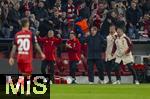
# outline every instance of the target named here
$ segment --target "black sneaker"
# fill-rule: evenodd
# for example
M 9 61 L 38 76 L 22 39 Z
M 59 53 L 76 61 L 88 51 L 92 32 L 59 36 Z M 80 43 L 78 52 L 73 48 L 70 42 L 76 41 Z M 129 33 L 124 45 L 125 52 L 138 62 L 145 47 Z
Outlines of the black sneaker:
M 73 80 L 71 84 L 77 84 L 76 80 Z

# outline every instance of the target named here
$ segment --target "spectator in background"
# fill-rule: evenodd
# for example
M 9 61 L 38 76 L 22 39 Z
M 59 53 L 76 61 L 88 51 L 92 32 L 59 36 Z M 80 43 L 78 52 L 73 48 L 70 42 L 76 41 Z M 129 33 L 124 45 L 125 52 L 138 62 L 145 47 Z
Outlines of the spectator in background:
M 30 0 L 22 0 L 20 3 L 20 9 L 22 16 L 24 12 L 27 11 L 31 11 L 33 5 L 31 1 L 30 3 Z
M 111 4 L 110 2 L 111 6 L 110 4 L 110 9 L 114 10 L 118 7 L 116 5 L 117 3 L 115 1 L 111 0 Z
M 104 78 L 104 62 L 102 58 L 102 53 L 106 52 L 105 51 L 106 46 L 106 42 L 104 41 L 103 36 L 102 38 L 98 32 L 97 26 L 96 28 L 95 26 L 91 28 L 90 32 L 90 36 L 87 37 L 87 46 L 88 50 L 87 54 L 88 52 L 87 58 L 88 68 L 89 84 L 93 84 L 94 82 L 94 65 L 96 65 L 98 72 L 98 76 L 100 80 L 99 79 L 99 83 L 103 84 L 105 83 Z
M 48 19 L 52 22 L 53 26 L 53 27 L 57 33 L 61 33 L 61 15 L 59 11 L 60 10 L 56 8 L 53 13 L 51 17 Z
M 119 1 L 116 5 L 117 8 L 116 9 L 119 15 L 120 15 L 120 14 L 125 16 L 126 12 L 126 8 L 124 4 L 123 6 L 123 2 Z
M 1 18 L 1 28 L 2 36 L 4 36 L 4 38 L 9 38 L 11 34 L 11 31 L 10 26 L 7 19 L 8 18 L 9 8 L 8 2 L 2 2 L 1 5 L 2 6 L 1 9 L 1 16 L 0 14 Z M 2 5 L 2 3 L 3 3 L 3 4 Z
M 76 14 L 76 10 L 74 4 L 73 5 L 73 0 L 68 0 L 67 4 L 64 8 L 65 13 L 66 11 L 68 24 L 69 26 L 73 21 L 74 23 L 74 18 Z
M 26 17 L 29 18 L 31 14 L 30 10 L 26 10 L 23 14 L 25 15 L 22 17 Z
M 145 0 L 145 2 L 142 7 L 143 12 L 144 14 L 149 13 L 150 13 L 150 0 Z
M 87 5 L 86 7 L 86 3 L 84 2 L 80 5 L 81 7 L 79 11 L 79 16 L 83 18 L 89 19 L 90 15 L 90 9 Z
M 37 21 L 34 14 L 32 14 L 29 16 L 30 26 L 30 30 L 34 33 L 36 33 L 38 31 L 39 25 L 40 24 L 38 20 Z
M 18 3 L 17 2 L 15 6 L 12 7 L 14 8 L 9 8 L 8 19 L 7 17 L 10 27 L 11 27 L 13 31 L 12 32 L 11 37 L 14 37 L 14 34 L 18 32 L 20 29 L 20 23 L 21 15 L 19 11 L 20 7 L 20 4 Z
M 67 39 L 69 36 L 67 24 L 66 13 L 67 12 L 62 12 L 61 19 L 60 18 L 61 25 L 62 35 L 64 39 Z
M 117 23 L 117 14 L 115 10 L 110 11 L 107 15 L 107 16 L 104 21 L 101 27 L 100 32 L 103 37 L 106 38 L 107 34 L 108 36 L 109 30 L 109 26 L 112 24 L 116 25 Z
M 92 0 L 91 8 L 91 12 L 93 12 L 93 11 L 98 9 L 99 7 L 99 0 Z
M 47 35 L 47 33 L 49 30 L 54 30 L 54 24 L 53 24 L 53 21 L 55 21 L 54 19 L 51 18 L 54 16 L 54 12 L 56 12 L 54 9 L 48 8 L 48 11 L 45 9 L 45 7 L 42 7 L 43 10 L 45 10 L 45 15 L 46 15 L 46 17 L 42 18 L 42 20 L 40 20 L 40 21 L 36 18 L 39 21 L 39 31 L 40 31 L 40 36 L 43 37 Z M 46 13 L 48 13 L 46 14 Z M 36 9 L 37 9 L 37 8 Z M 39 13 L 40 14 L 40 13 Z M 36 15 L 35 15 L 36 16 Z M 43 20 L 44 19 L 44 20 Z
M 31 14 L 35 14 L 36 19 L 39 21 L 39 27 L 40 35 L 45 36 L 50 29 L 56 29 L 60 34 L 62 30 L 63 31 L 67 32 L 72 25 L 74 27 L 76 20 L 77 19 L 81 17 L 84 19 L 86 18 L 87 21 L 90 26 L 95 26 L 99 29 L 101 34 L 106 38 L 109 28 L 109 24 L 116 24 L 115 20 L 117 20 L 117 24 L 128 23 L 127 25 L 128 29 L 127 29 L 129 33 L 127 34 L 132 34 L 132 38 L 139 37 L 138 33 L 137 35 L 137 30 L 140 28 L 139 23 L 141 20 L 137 17 L 141 16 L 142 17 L 140 8 L 142 8 L 143 13 L 149 13 L 149 0 L 143 0 L 145 1 L 139 0 L 109 0 L 18 0 L 0 0 L 1 4 L 2 14 L 2 21 L 3 33 L 7 38 L 12 37 L 14 32 L 19 30 L 20 26 L 19 25 L 19 20 L 17 23 L 17 21 L 25 16 L 29 17 Z M 59 14 L 57 19 L 59 19 L 60 21 L 57 20 L 55 23 L 52 18 L 53 16 L 54 18 L 54 13 L 57 9 Z M 133 7 L 135 5 L 131 3 L 132 2 L 131 1 L 136 3 L 135 11 L 131 6 L 129 9 L 128 6 L 132 4 Z M 15 10 L 13 9 L 17 8 L 18 4 L 20 4 L 19 10 Z M 62 37 L 68 38 L 69 36 L 67 35 L 65 36 Z M 127 11 L 125 9 L 128 8 Z M 65 14 L 61 14 L 65 12 Z M 61 17 L 65 15 L 65 17 Z M 69 33 L 65 33 L 63 34 L 67 34 Z M 126 21 L 127 18 L 127 23 Z M 75 29 L 70 29 L 73 30 Z
M 93 25 L 91 26 L 96 26 L 99 30 L 100 28 L 105 16 L 104 15 L 106 12 L 105 13 L 106 9 L 105 11 L 106 7 L 105 9 L 105 3 L 101 2 L 100 4 L 99 2 L 99 5 L 97 9 L 93 10 L 91 14 L 90 21 L 92 23 L 89 23 Z
M 34 13 L 36 17 L 37 20 L 41 22 L 48 18 L 48 13 L 46 9 L 45 10 L 45 5 L 43 1 L 41 1 L 38 3 L 38 7 L 35 8 L 35 12 Z
M 89 31 L 88 20 L 85 18 L 78 18 L 80 19 L 76 22 L 75 23 L 77 34 L 77 35 L 80 34 L 82 38 L 83 36 L 83 35 Z
M 76 37 L 74 32 L 72 31 L 70 34 L 70 38 L 66 43 L 66 47 L 68 52 L 69 58 L 70 71 L 70 75 L 72 78 L 71 77 L 72 81 L 72 84 L 76 84 L 77 83 L 76 80 L 75 75 L 77 68 L 77 64 L 80 60 L 80 56 L 79 53 L 82 54 L 80 53 L 81 49 L 81 45 L 79 41 Z
M 54 7 L 56 7 L 58 9 L 60 16 L 62 14 L 62 10 L 63 6 L 61 2 L 61 0 L 56 0 Z
M 147 12 L 144 16 L 143 21 L 144 29 L 144 33 L 146 33 L 150 38 L 150 16 Z
M 46 0 L 45 3 L 47 8 L 53 9 L 52 8 L 54 7 L 55 1 L 56 0 Z
M 131 3 L 131 7 L 127 9 L 126 13 L 126 17 L 128 25 L 127 24 L 128 30 L 128 36 L 133 39 L 139 39 L 140 36 L 138 32 L 139 26 L 139 22 L 141 21 L 142 17 L 142 10 L 137 6 L 137 2 L 136 4 L 133 0 Z

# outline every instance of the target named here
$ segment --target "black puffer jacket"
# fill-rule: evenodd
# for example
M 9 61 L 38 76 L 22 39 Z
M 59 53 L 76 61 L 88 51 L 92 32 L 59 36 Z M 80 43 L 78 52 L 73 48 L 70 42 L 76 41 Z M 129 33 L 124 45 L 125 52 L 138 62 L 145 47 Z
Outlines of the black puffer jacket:
M 101 55 L 104 51 L 105 53 L 106 46 L 106 42 L 103 38 L 103 37 L 99 35 L 99 34 L 98 32 L 95 36 L 91 36 L 91 35 L 87 38 L 88 52 L 88 59 L 101 59 Z

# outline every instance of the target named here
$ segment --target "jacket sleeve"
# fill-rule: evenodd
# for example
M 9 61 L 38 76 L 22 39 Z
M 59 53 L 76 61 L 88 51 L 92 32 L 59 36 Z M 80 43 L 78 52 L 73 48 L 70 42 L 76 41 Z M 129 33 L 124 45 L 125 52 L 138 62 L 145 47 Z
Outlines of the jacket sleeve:
M 133 46 L 133 44 L 131 40 L 127 37 L 125 37 L 126 43 L 127 41 L 128 49 L 127 48 L 126 53 L 128 53 L 132 50 Z
M 105 53 L 107 45 L 107 42 L 101 35 L 100 38 L 102 42 L 102 52 L 104 52 Z
M 81 51 L 81 45 L 79 41 L 77 41 L 75 46 L 72 46 L 72 48 L 67 48 L 68 51 L 72 51 L 76 52 Z
M 45 40 L 45 38 L 39 37 L 37 39 L 39 43 L 43 43 Z
M 55 44 L 57 47 L 60 43 L 61 45 L 62 39 L 60 38 L 56 38 L 55 40 Z

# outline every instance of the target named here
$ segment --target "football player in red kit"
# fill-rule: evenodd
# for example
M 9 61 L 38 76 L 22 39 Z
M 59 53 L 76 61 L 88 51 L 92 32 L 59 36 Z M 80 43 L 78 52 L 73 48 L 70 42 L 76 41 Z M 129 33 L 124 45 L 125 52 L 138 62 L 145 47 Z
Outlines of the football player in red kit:
M 17 59 L 18 69 L 20 73 L 24 76 L 30 77 L 30 76 L 32 72 L 32 62 L 33 47 L 34 45 L 37 50 L 41 55 L 44 60 L 45 56 L 40 47 L 38 43 L 37 42 L 36 36 L 34 36 L 34 35 L 29 29 L 29 20 L 27 18 L 23 18 L 25 19 L 22 19 L 21 23 L 22 27 L 22 30 L 16 33 L 13 44 L 12 50 L 10 54 L 9 64 L 12 65 L 14 64 L 14 59 L 16 51 L 17 53 Z M 22 80 L 20 80 L 18 81 L 24 81 L 23 77 Z M 19 90 L 19 85 L 17 87 Z M 22 82 L 18 82 L 20 83 Z

